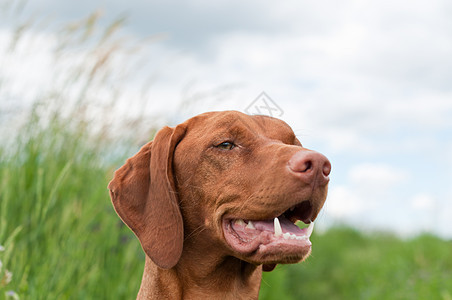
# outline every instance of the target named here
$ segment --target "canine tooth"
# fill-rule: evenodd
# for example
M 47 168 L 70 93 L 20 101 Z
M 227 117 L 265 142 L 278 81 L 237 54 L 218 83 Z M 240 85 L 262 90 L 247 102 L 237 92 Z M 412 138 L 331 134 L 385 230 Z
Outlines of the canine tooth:
M 274 221 L 274 234 L 275 236 L 279 236 L 282 235 L 282 229 L 278 218 L 275 218 Z
M 253 229 L 255 229 L 255 227 L 253 223 L 251 222 L 253 221 L 248 221 L 248 225 L 247 223 L 246 228 Z
M 306 236 L 309 238 L 311 235 L 313 231 L 314 227 L 314 222 L 311 222 L 307 228 Z
M 246 225 L 244 221 L 242 220 L 244 219 L 238 219 L 236 220 L 235 221 L 236 226 L 237 225 L 244 226 Z

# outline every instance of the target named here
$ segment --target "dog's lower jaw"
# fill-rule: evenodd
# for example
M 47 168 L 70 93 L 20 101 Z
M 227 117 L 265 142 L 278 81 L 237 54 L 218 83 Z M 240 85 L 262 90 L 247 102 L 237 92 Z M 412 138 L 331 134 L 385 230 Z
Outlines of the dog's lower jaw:
M 184 262 L 184 257 L 182 257 L 180 262 L 174 267 L 170 269 L 162 269 L 155 265 L 150 258 L 146 257 L 145 267 L 140 289 L 137 298 L 141 300 L 148 299 L 258 299 L 258 297 L 262 274 L 262 266 L 257 266 L 230 256 L 212 260 L 209 265 L 205 258 L 205 254 L 201 254 L 204 258 L 202 273 L 197 270 L 192 270 L 186 267 L 192 265 Z

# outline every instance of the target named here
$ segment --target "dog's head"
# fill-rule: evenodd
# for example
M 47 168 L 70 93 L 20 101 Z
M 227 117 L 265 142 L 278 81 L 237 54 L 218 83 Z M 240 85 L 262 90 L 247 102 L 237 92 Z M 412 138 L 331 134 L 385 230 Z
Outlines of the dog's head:
M 146 254 L 161 268 L 170 268 L 176 265 L 180 258 L 184 248 L 197 248 L 209 255 L 233 256 L 253 264 L 263 264 L 265 270 L 270 270 L 276 263 L 294 263 L 304 259 L 311 251 L 310 228 L 300 229 L 294 223 L 299 220 L 309 224 L 314 221 L 325 201 L 331 165 L 323 155 L 303 148 L 290 127 L 281 120 L 265 116 L 250 116 L 231 111 L 206 113 L 192 118 L 173 128 L 166 127 L 157 133 L 154 140 L 146 145 L 122 167 L 118 170 L 109 185 L 110 193 L 115 209 L 123 221 L 132 229 L 139 239 Z

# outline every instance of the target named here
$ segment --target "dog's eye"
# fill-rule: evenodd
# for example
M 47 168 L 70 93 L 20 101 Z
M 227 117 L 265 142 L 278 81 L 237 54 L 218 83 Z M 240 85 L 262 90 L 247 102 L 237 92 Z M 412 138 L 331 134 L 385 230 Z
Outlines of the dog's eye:
M 232 150 L 236 145 L 234 143 L 230 142 L 224 142 L 220 144 L 215 147 L 218 148 L 222 150 Z

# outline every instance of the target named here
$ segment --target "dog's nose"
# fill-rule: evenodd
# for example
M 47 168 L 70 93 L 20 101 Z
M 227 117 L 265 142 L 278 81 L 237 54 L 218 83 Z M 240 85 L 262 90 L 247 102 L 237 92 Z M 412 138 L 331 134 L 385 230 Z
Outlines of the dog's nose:
M 326 185 L 329 181 L 329 175 L 331 171 L 331 164 L 327 158 L 323 155 L 317 152 L 309 150 L 303 150 L 295 153 L 291 158 L 288 163 L 289 169 L 293 172 L 303 181 L 307 184 L 317 184 L 321 186 Z

